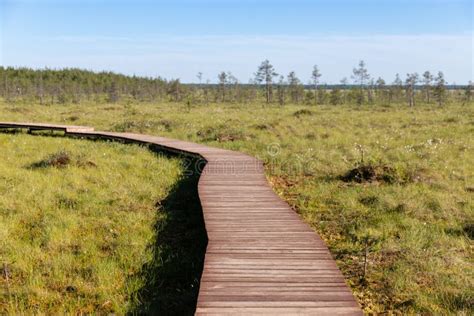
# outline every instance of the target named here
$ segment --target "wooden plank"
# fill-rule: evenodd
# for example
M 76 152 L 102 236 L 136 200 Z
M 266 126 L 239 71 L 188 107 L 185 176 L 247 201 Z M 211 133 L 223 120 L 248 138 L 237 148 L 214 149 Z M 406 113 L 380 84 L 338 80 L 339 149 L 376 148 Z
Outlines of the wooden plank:
M 360 315 L 362 314 L 359 307 L 339 307 L 343 304 L 337 304 L 334 306 L 330 306 L 322 308 L 318 307 L 313 307 L 310 305 L 299 305 L 295 307 L 274 307 L 268 306 L 252 308 L 246 307 L 233 307 L 229 308 L 225 307 L 201 307 L 199 304 L 196 311 L 196 315 L 250 315 L 267 315 L 271 316 L 276 315 L 315 315 L 322 316 L 329 315 L 327 316 L 340 315 L 340 316 L 347 315 Z M 286 306 L 292 306 L 287 302 L 281 302 Z

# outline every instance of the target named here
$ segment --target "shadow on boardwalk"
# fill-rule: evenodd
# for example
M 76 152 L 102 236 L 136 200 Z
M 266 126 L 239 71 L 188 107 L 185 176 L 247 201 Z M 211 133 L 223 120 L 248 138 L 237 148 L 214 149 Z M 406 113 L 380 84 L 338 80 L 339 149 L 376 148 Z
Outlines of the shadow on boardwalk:
M 172 192 L 157 207 L 166 214 L 166 219 L 157 221 L 155 225 L 156 235 L 152 244 L 153 260 L 142 267 L 142 275 L 145 281 L 144 286 L 135 293 L 139 303 L 129 310 L 129 314 L 134 315 L 193 315 L 195 311 L 207 240 L 200 202 L 197 190 L 199 175 L 195 174 L 181 179 L 175 186 Z

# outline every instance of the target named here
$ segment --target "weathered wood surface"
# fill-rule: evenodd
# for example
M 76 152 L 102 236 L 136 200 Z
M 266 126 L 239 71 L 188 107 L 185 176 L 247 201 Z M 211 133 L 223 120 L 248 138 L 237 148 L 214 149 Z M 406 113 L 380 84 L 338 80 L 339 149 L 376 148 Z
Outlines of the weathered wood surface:
M 308 314 L 315 315 L 361 315 L 361 311 L 325 244 L 317 234 L 283 201 L 273 191 L 266 180 L 262 163 L 256 159 L 246 154 L 160 137 L 128 133 L 94 132 L 92 128 L 85 127 L 41 124 L 0 122 L 0 128 L 56 129 L 65 131 L 68 135 L 92 138 L 100 138 L 148 144 L 162 149 L 202 158 L 206 161 L 198 186 L 208 240 L 196 311 L 196 315 L 253 314 L 276 315 Z
M 57 130 L 67 132 L 86 132 L 95 130 L 91 127 L 80 126 L 62 125 L 48 124 L 36 123 L 27 123 L 7 122 L 0 122 L 0 128 L 22 128 L 30 130 Z

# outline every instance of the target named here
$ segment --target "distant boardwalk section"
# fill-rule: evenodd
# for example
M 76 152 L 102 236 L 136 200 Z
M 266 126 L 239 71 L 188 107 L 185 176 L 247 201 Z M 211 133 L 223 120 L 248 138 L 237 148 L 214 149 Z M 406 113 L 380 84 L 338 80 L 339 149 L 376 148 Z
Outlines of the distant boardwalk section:
M 203 159 L 203 168 L 198 187 L 208 238 L 208 242 L 196 311 L 196 315 L 224 315 L 228 314 L 245 315 L 362 315 L 360 309 L 324 242 L 287 204 L 276 195 L 267 182 L 262 163 L 255 158 L 242 153 L 166 138 L 146 135 L 127 133 L 95 132 L 93 128 L 88 127 L 25 123 L 0 122 L 0 128 L 22 128 L 30 130 L 55 130 L 64 131 L 66 135 L 148 144 L 172 152 Z

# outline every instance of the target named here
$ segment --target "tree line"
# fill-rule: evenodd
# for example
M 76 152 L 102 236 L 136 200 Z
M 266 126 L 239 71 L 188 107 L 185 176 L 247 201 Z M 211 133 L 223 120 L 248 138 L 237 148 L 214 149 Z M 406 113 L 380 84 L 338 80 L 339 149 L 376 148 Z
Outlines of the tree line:
M 443 105 L 450 102 L 471 103 L 473 86 L 472 81 L 460 89 L 449 89 L 443 73 L 431 74 L 428 70 L 421 75 L 414 73 L 408 73 L 403 80 L 400 75 L 396 74 L 393 81 L 388 83 L 382 78 L 373 78 L 369 73 L 365 62 L 361 60 L 353 69 L 350 79 L 343 78 L 338 85 L 329 86 L 321 83 L 322 74 L 318 66 L 314 65 L 310 72 L 310 83 L 304 85 L 293 70 L 286 75 L 278 74 L 269 60 L 264 60 L 258 67 L 249 83 L 243 84 L 229 71 L 222 71 L 217 76 L 217 84 L 202 83 L 203 73 L 196 74 L 200 84 L 182 84 L 179 79 L 168 80 L 161 78 L 130 76 L 109 72 L 96 72 L 73 68 L 56 70 L 52 69 L 35 70 L 28 68 L 0 67 L 0 96 L 8 101 L 21 100 L 43 104 L 55 104 L 80 103 L 84 101 L 105 102 L 118 102 L 122 100 L 131 100 L 147 102 L 184 102 L 188 104 L 231 103 L 254 103 L 259 102 L 270 105 L 301 104 L 313 105 L 324 104 L 340 105 L 345 104 L 381 104 L 388 105 L 405 103 L 410 106 L 420 103 Z

